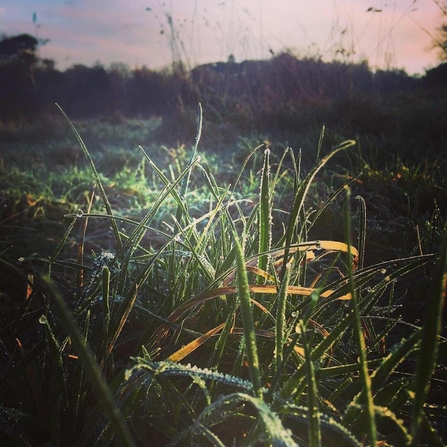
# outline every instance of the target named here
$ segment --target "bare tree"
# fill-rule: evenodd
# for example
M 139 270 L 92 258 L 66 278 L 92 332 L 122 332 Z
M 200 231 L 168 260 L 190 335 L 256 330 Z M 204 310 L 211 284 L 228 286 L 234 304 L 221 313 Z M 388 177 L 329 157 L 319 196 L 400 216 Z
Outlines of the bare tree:
M 439 50 L 439 56 L 442 61 L 447 61 L 447 21 L 439 27 L 437 31 L 437 36 L 433 40 L 433 48 Z M 433 1 L 437 6 L 447 20 L 447 1 L 433 0 Z

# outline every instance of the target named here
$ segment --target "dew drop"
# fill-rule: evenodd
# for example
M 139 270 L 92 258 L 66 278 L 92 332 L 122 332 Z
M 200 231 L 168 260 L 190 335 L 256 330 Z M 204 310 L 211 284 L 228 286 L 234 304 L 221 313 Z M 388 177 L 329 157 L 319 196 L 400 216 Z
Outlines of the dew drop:
M 23 257 L 19 257 L 18 259 L 18 263 L 19 262 L 21 263 L 25 261 L 25 258 Z
M 48 323 L 48 321 L 45 315 L 42 315 L 39 319 L 39 321 L 38 319 L 39 323 L 44 325 Z
M 197 436 L 201 434 L 201 429 L 199 425 L 195 424 L 192 431 L 193 431 L 193 434 Z
M 84 213 L 81 209 L 79 209 L 76 214 L 76 217 L 81 218 L 83 217 Z
M 380 272 L 382 274 L 386 274 L 386 269 L 381 269 Z

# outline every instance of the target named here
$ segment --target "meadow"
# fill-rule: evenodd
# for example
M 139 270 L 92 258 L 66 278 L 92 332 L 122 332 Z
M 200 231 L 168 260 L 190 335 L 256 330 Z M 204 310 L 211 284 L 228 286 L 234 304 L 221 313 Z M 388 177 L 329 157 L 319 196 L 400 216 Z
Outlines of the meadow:
M 202 72 L 199 85 L 214 86 L 196 93 L 203 104 L 152 117 L 105 116 L 72 119 L 63 107 L 35 122 L 6 123 L 1 126 L 0 184 L 1 374 L 0 438 L 2 445 L 37 446 L 141 445 L 286 446 L 442 446 L 447 442 L 446 409 L 447 334 L 443 318 L 447 272 L 447 239 L 445 225 L 447 174 L 443 118 L 446 93 L 399 92 L 390 100 L 355 94 L 325 101 L 314 95 L 287 103 L 288 92 L 260 105 L 258 96 L 248 90 L 242 110 L 233 99 L 239 92 L 224 91 L 219 79 L 205 82 Z M 310 91 L 293 86 L 293 92 Z

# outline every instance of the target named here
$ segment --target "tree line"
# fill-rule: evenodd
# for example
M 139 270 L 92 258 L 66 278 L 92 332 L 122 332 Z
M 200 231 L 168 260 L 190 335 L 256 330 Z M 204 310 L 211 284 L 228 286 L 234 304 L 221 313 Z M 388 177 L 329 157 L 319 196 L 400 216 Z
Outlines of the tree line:
M 407 75 L 404 70 L 372 71 L 366 62 L 355 64 L 348 64 L 310 59 L 298 59 L 286 51 L 267 60 L 237 62 L 230 56 L 228 61 L 198 66 L 188 72 L 180 62 L 161 70 L 153 70 L 145 66 L 133 68 L 121 63 L 112 64 L 107 68 L 99 63 L 89 67 L 79 64 L 62 71 L 57 69 L 54 61 L 38 57 L 38 40 L 31 35 L 23 34 L 15 36 L 3 36 L 0 40 L 0 120 L 4 122 L 23 120 L 31 121 L 46 114 L 57 113 L 53 103 L 58 103 L 71 118 L 88 118 L 170 116 L 194 110 L 199 100 L 208 106 L 208 118 L 217 122 L 224 121 L 243 126 L 249 123 L 263 125 L 267 123 L 287 127 L 287 120 L 293 111 L 307 107 L 313 109 L 324 106 L 338 104 L 360 97 L 384 97 L 398 93 L 406 93 L 428 89 L 447 89 L 447 64 L 442 64 L 418 78 Z

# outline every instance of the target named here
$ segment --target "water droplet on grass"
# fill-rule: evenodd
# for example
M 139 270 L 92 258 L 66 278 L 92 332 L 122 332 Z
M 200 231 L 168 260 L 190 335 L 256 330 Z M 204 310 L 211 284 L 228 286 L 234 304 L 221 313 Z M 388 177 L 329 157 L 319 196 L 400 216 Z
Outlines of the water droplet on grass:
M 199 425 L 195 424 L 192 430 L 193 434 L 197 436 L 201 434 L 202 431 Z
M 81 218 L 83 217 L 84 213 L 81 209 L 79 209 L 76 214 L 76 217 Z

